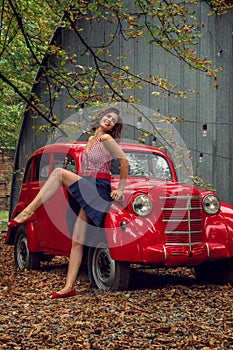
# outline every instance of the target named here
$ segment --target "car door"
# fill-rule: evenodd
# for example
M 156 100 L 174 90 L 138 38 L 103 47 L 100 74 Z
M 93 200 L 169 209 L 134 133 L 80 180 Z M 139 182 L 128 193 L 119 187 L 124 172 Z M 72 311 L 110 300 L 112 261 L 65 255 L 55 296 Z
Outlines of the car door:
M 58 190 L 56 194 L 39 208 L 37 212 L 38 216 L 38 220 L 36 229 L 37 233 L 40 237 L 40 245 L 43 249 L 51 253 L 57 254 L 64 251 L 69 251 L 71 242 L 70 241 L 70 233 L 67 225 L 66 218 L 66 214 L 68 206 L 67 191 L 61 186 Z M 40 178 L 40 186 L 42 186 L 47 179 L 49 174 L 56 168 L 63 168 L 66 154 L 61 152 L 57 153 L 52 153 L 50 156 L 50 161 L 49 166 L 44 163 L 46 162 L 40 164 L 39 176 Z

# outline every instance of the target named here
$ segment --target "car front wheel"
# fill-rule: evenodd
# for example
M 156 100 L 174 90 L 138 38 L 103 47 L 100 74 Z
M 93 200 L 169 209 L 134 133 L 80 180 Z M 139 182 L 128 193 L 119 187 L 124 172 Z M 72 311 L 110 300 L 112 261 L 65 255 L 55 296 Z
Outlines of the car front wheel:
M 128 288 L 129 280 L 129 263 L 120 261 L 116 261 L 111 258 L 110 253 L 108 247 L 106 243 L 101 243 L 94 247 L 90 247 L 88 251 L 88 262 L 87 260 L 88 268 L 88 275 L 92 286 L 99 289 L 104 290 L 114 291 L 121 290 L 125 290 Z
M 28 244 L 26 232 L 24 227 L 19 227 L 16 234 L 14 245 L 14 254 L 15 262 L 16 266 L 20 268 L 21 269 L 38 269 L 40 266 L 40 254 L 38 253 L 34 253 L 30 252 L 28 248 Z

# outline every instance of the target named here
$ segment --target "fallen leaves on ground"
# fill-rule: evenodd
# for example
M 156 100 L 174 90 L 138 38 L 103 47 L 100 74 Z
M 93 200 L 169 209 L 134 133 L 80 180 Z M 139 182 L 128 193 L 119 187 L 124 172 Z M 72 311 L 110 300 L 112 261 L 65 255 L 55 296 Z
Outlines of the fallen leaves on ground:
M 120 292 L 103 292 L 91 288 L 84 271 L 80 274 L 77 280 L 77 296 L 72 298 L 51 300 L 49 296 L 52 292 L 60 289 L 64 282 L 66 274 L 67 258 L 55 258 L 49 264 L 42 266 L 39 271 L 19 271 L 14 267 L 13 247 L 4 245 L 4 235 L 0 234 L 0 272 L 1 276 L 0 303 L 1 310 L 0 327 L 0 349 L 28 350 L 33 349 L 43 350 L 47 349 L 78 350 L 97 349 L 101 350 L 142 349 L 155 349 L 159 350 L 168 349 L 208 350 L 233 349 L 233 311 L 232 307 L 233 289 L 230 285 L 219 286 L 198 284 L 193 270 L 184 268 L 148 270 L 132 268 L 129 290 Z

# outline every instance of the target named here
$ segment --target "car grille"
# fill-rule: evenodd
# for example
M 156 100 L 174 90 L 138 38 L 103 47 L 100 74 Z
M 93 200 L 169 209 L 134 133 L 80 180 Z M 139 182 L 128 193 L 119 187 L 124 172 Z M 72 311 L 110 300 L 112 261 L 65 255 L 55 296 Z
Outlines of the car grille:
M 190 246 L 191 249 L 193 245 L 202 243 L 202 213 L 201 200 L 199 196 L 171 196 L 169 197 L 160 197 L 162 203 L 162 207 L 163 221 L 165 225 L 165 229 L 166 245 L 179 246 L 186 245 Z

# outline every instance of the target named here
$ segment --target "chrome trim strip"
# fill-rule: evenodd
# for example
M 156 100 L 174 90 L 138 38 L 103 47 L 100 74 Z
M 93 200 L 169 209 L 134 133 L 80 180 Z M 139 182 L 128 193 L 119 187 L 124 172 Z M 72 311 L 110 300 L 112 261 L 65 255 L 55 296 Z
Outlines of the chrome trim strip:
M 200 222 L 203 220 L 199 219 L 191 219 L 187 218 L 189 219 L 185 219 L 179 218 L 181 219 L 164 219 L 161 221 L 166 222 L 190 222 L 188 223 L 193 222 Z
M 168 208 L 162 207 L 162 210 L 167 211 L 171 210 L 169 211 L 187 210 L 187 207 L 183 207 L 175 208 L 177 207 L 172 208 Z M 189 209 L 194 210 L 200 210 L 203 208 L 201 207 L 192 207 Z
M 202 242 L 194 242 L 190 243 L 166 243 L 166 246 L 187 246 L 191 247 L 189 246 L 193 247 L 191 246 L 202 244 Z
M 167 253 L 166 248 L 167 247 L 163 246 L 164 254 L 164 259 L 167 260 Z
M 200 199 L 200 196 L 198 195 L 193 196 L 187 195 L 185 196 L 160 196 L 161 199 L 186 199 L 190 198 L 195 199 Z
M 175 231 L 165 231 L 165 234 L 169 234 L 167 235 L 172 234 L 188 234 L 189 232 L 190 231 L 177 231 L 173 230 Z M 191 233 L 197 234 L 201 234 L 203 232 L 199 230 L 197 231 L 191 231 Z
M 209 245 L 206 241 L 207 254 L 209 258 L 210 256 L 210 250 Z

